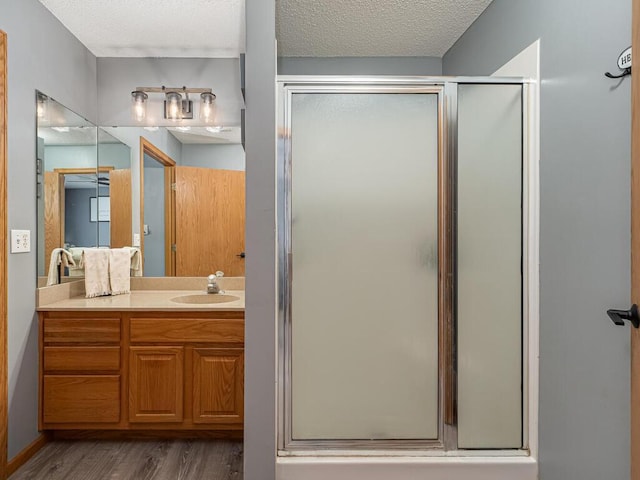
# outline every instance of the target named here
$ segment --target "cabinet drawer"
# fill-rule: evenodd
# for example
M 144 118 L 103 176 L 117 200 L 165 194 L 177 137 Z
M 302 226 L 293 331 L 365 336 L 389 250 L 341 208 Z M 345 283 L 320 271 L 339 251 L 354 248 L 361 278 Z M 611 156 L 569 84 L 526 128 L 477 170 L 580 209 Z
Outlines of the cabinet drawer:
M 120 419 L 120 375 L 89 376 L 75 375 L 45 375 L 43 379 L 43 423 L 118 423 Z
M 48 318 L 44 320 L 44 343 L 120 343 L 120 318 Z
M 181 342 L 204 343 L 244 343 L 244 321 L 240 319 L 175 319 L 153 318 L 133 318 L 130 324 L 130 334 L 131 342 L 149 342 L 168 343 Z
M 44 368 L 45 372 L 106 372 L 110 371 L 117 372 L 120 368 L 120 347 L 112 346 L 114 347 L 84 347 L 66 346 L 62 347 L 54 346 L 46 346 L 44 349 Z

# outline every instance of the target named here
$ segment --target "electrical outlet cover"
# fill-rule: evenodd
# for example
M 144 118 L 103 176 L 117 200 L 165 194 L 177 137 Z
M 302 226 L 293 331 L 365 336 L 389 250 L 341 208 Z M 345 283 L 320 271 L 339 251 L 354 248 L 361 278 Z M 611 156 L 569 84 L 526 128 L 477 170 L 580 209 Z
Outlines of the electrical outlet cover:
M 30 230 L 11 230 L 11 253 L 26 253 L 31 251 L 30 238 Z

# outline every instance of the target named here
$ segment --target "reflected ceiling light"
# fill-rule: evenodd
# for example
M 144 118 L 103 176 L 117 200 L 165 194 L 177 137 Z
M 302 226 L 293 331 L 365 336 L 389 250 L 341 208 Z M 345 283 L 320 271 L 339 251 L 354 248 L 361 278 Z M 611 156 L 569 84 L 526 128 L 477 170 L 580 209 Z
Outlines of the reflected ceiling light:
M 44 121 L 48 119 L 48 97 L 40 92 L 37 92 L 37 102 L 36 106 L 37 110 L 37 116 L 38 120 Z
M 154 132 L 159 130 L 159 127 L 157 126 L 145 126 L 144 129 L 151 132 Z
M 211 133 L 218 133 L 222 132 L 223 128 L 222 126 L 208 126 L 210 127 L 206 127 L 206 130 Z
M 70 131 L 70 127 L 50 127 L 54 130 L 58 132 L 65 133 L 69 132 Z
M 146 100 L 148 99 L 148 95 L 142 91 L 136 90 L 131 93 L 132 97 L 132 115 L 135 121 L 141 122 L 145 119 L 146 115 Z
M 175 127 L 177 131 L 186 132 L 191 130 L 191 127 L 189 126 L 178 126 L 180 127 Z
M 132 97 L 132 115 L 135 120 L 139 122 L 143 121 L 146 116 L 146 103 L 149 93 L 157 93 L 164 94 L 164 118 L 175 121 L 184 120 L 194 119 L 193 101 L 189 99 L 189 94 L 199 93 L 201 98 L 200 105 L 200 119 L 206 123 L 213 123 L 215 114 L 215 101 L 216 95 L 212 93 L 210 88 L 169 87 L 161 86 L 163 87 L 138 87 L 131 93 Z

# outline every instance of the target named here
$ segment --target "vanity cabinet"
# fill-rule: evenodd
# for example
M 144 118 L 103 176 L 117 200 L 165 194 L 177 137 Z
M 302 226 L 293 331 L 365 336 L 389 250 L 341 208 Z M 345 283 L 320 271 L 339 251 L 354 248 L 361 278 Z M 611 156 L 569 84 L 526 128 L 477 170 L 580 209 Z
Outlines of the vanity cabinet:
M 40 313 L 40 430 L 152 430 L 168 432 L 175 430 L 241 431 L 243 426 L 244 372 L 244 313 L 240 311 L 190 312 L 74 312 L 49 311 Z

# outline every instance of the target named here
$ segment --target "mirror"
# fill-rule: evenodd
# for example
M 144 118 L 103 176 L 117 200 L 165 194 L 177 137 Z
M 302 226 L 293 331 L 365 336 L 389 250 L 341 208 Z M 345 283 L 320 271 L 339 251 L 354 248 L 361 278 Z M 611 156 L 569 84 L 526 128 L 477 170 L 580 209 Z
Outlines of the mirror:
M 37 149 L 36 170 L 37 174 L 38 240 L 38 278 L 46 277 L 49 273 L 51 253 L 56 248 L 75 246 L 99 246 L 99 230 L 101 222 L 91 221 L 91 198 L 99 197 L 106 173 L 97 169 L 97 127 L 87 120 L 40 92 L 37 92 Z M 61 275 L 67 277 L 82 274 L 79 270 L 69 269 Z
M 230 276 L 244 276 L 244 236 L 245 158 L 238 127 L 97 127 L 38 91 L 38 105 L 46 98 L 46 115 L 38 116 L 38 265 L 39 285 L 45 284 L 53 248 L 66 248 L 79 260 L 83 247 L 108 247 L 139 246 L 143 255 L 143 275 L 148 276 L 204 276 L 219 270 Z M 61 281 L 83 277 L 83 270 L 71 267 L 61 270 Z
M 131 148 L 131 186 L 133 246 L 139 246 L 142 252 L 144 276 L 206 276 L 220 270 L 228 276 L 244 276 L 245 192 L 245 157 L 238 128 L 182 127 L 100 127 L 107 133 Z

